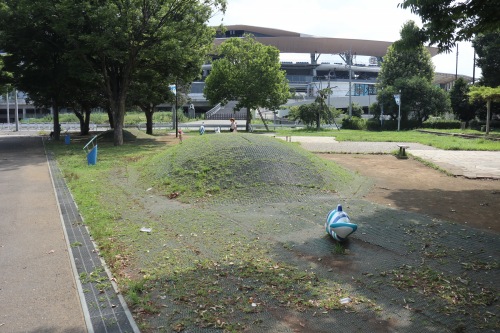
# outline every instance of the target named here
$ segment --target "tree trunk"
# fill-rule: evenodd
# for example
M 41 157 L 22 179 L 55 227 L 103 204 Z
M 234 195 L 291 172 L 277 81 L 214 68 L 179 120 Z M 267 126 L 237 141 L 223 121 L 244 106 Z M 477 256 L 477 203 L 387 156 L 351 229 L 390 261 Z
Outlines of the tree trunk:
M 91 113 L 90 108 L 82 106 L 82 110 L 81 112 L 74 109 L 73 110 L 73 111 L 75 115 L 79 120 L 80 126 L 80 135 L 88 135 L 89 133 L 90 111 Z
M 74 113 L 77 118 L 78 118 L 80 126 L 80 135 L 85 135 L 83 134 L 84 130 L 84 125 L 85 123 L 83 114 L 78 111 L 74 110 L 73 111 Z
M 246 124 L 246 132 L 249 132 L 250 124 L 251 126 L 251 114 L 250 109 L 251 108 L 247 107 Z
M 322 112 L 324 106 L 324 101 L 325 100 L 321 99 L 320 104 L 320 110 L 317 110 L 316 117 L 317 115 L 316 124 L 316 130 L 318 130 L 319 131 L 321 127 L 321 110 Z
M 260 117 L 264 124 L 266 129 L 266 131 L 270 131 L 269 130 L 268 126 L 260 110 L 260 108 L 257 109 L 257 110 L 260 116 Z
M 90 123 L 91 108 L 87 107 L 84 109 L 84 121 L 83 128 L 81 128 L 81 134 L 84 135 L 88 135 L 90 131 L 89 125 Z
M 114 146 L 119 146 L 123 145 L 123 128 L 125 109 L 125 99 L 122 95 L 118 101 L 112 101 L 115 102 L 112 106 L 112 111 L 114 128 Z
M 145 109 L 147 110 L 144 110 L 146 117 L 146 133 L 149 135 L 153 135 L 153 115 L 154 113 L 152 109 L 151 110 Z
M 114 127 L 114 120 L 113 113 L 111 109 L 112 108 L 108 108 L 107 110 L 109 125 L 110 123 L 110 128 L 113 129 Z
M 59 106 L 57 102 L 53 102 L 53 106 L 52 104 L 53 110 L 53 129 L 54 127 L 53 134 L 54 140 L 55 140 L 59 141 L 60 139 L 61 127 L 59 121 Z
M 487 102 L 487 107 L 486 124 L 486 128 L 485 135 L 489 135 L 490 127 L 491 108 L 491 99 L 488 99 Z

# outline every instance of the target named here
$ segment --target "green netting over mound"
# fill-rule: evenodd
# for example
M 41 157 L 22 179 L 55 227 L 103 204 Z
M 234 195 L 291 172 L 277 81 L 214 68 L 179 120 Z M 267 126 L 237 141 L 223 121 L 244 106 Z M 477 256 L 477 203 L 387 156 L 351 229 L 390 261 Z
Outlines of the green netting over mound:
M 215 200 L 219 198 L 237 198 L 241 200 L 247 198 L 293 197 L 306 194 L 313 189 L 316 194 L 318 190 L 336 192 L 342 185 L 351 182 L 354 176 L 330 162 L 325 161 L 294 144 L 287 143 L 268 136 L 249 134 L 222 134 L 198 136 L 189 139 L 157 156 L 148 166 L 148 174 L 155 185 L 169 192 L 177 192 L 185 198 L 212 196 Z

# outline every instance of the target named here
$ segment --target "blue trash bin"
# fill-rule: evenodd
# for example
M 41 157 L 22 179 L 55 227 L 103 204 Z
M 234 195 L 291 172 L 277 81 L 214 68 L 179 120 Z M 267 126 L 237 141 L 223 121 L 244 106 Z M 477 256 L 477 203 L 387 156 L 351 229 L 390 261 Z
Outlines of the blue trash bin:
M 65 144 L 68 145 L 70 144 L 70 136 L 71 135 L 67 134 L 65 136 Z
M 88 165 L 95 165 L 97 161 L 97 146 L 98 145 L 94 146 L 92 150 L 88 153 L 87 157 L 88 163 Z

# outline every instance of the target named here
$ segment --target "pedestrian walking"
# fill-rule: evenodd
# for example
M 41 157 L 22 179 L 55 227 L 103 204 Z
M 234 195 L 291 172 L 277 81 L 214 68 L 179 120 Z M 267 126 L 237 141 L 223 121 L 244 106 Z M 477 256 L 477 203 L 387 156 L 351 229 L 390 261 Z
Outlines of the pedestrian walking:
M 234 118 L 230 118 L 231 125 L 230 126 L 230 132 L 237 132 L 237 123 L 235 119 Z

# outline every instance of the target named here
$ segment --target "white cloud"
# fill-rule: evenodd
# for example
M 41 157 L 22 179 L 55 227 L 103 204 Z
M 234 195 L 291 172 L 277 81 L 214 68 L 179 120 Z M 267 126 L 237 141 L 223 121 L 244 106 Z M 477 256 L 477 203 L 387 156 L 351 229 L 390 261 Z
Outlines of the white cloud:
M 349 1 L 327 0 L 228 0 L 228 8 L 225 15 L 217 15 L 209 23 L 215 25 L 222 23 L 226 25 L 235 24 L 241 24 L 259 26 L 286 30 L 325 37 L 363 39 L 385 41 L 394 41 L 400 38 L 400 31 L 405 22 L 412 20 L 421 26 L 421 19 L 409 11 L 397 7 L 401 0 L 363 0 Z M 458 74 L 473 76 L 473 50 L 470 43 L 459 43 Z M 456 53 L 438 55 L 432 58 L 438 72 L 455 74 L 456 58 Z M 309 61 L 309 55 L 303 55 L 302 60 Z M 480 76 L 480 70 L 476 68 L 476 78 Z

